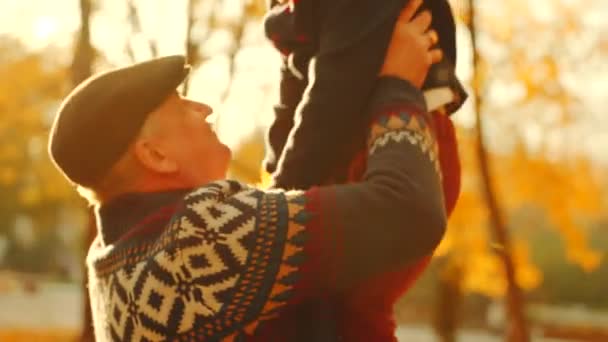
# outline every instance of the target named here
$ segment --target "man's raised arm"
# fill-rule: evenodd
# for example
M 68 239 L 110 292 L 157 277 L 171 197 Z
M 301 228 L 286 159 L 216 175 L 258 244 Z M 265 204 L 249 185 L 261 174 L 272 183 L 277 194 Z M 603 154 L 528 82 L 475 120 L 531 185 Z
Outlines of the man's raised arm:
M 212 268 L 235 276 L 221 285 L 223 304 L 213 317 L 213 322 L 222 322 L 217 338 L 235 337 L 254 333 L 261 322 L 274 318 L 289 307 L 311 298 L 319 298 L 351 288 L 379 273 L 404 266 L 430 254 L 442 239 L 446 223 L 435 137 L 419 86 L 429 66 L 442 57 L 425 38 L 429 18 L 418 17 L 410 22 L 413 12 L 404 11 L 406 20 L 397 26 L 383 68 L 383 76 L 376 80 L 368 109 L 371 120 L 368 127 L 367 158 L 366 172 L 362 181 L 356 184 L 315 187 L 305 191 L 263 190 L 248 188 L 233 182 L 212 186 L 225 189 L 211 197 L 205 188 L 188 196 L 185 203 L 185 215 L 194 219 L 177 222 L 189 222 L 184 232 L 195 235 L 205 234 L 206 244 L 196 248 L 209 249 L 209 242 L 227 253 L 225 263 L 218 259 L 209 259 L 205 269 Z M 199 218 L 214 216 L 213 222 L 201 222 L 201 226 L 216 225 L 228 220 L 232 223 L 218 232 L 192 226 Z M 198 272 L 197 282 L 208 284 L 216 281 L 211 273 Z M 403 46 L 410 47 L 407 58 L 402 55 Z M 194 267 L 185 260 L 184 268 Z
M 421 96 L 415 92 L 414 87 L 404 81 L 392 78 L 382 78 L 377 85 L 374 97 L 373 117 L 368 142 L 368 165 L 363 181 L 355 184 L 323 187 L 310 190 L 300 195 L 287 195 L 288 201 L 293 197 L 306 201 L 308 210 L 303 211 L 310 220 L 312 241 L 318 241 L 318 245 L 311 244 L 311 248 L 321 253 L 311 259 L 318 258 L 318 274 L 311 275 L 312 279 L 319 279 L 319 288 L 331 291 L 340 291 L 376 274 L 405 266 L 431 254 L 442 238 L 446 224 L 435 139 L 430 126 L 431 120 L 425 111 Z M 325 280 L 323 275 L 333 275 Z

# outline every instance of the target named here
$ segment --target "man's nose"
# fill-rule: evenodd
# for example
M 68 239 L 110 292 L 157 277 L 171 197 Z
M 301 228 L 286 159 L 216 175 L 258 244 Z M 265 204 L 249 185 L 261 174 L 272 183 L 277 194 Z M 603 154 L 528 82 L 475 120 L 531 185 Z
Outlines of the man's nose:
M 194 110 L 198 112 L 199 112 L 205 116 L 210 116 L 213 112 L 213 108 L 208 105 L 204 103 L 194 101 L 190 100 L 187 100 L 190 107 Z
M 201 111 L 207 116 L 211 115 L 213 112 L 213 108 L 210 106 L 206 104 L 202 103 L 197 103 L 200 108 L 200 112 Z

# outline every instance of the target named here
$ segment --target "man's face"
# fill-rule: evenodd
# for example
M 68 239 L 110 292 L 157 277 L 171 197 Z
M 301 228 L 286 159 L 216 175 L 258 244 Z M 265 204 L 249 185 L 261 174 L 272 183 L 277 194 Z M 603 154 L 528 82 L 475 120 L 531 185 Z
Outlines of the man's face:
M 175 162 L 178 168 L 178 176 L 188 187 L 195 187 L 200 186 L 208 182 L 225 178 L 231 155 L 230 149 L 219 141 L 208 120 L 213 110 L 207 105 L 184 98 L 176 93 L 170 96 L 157 110 L 150 115 L 149 119 L 153 120 L 151 129 L 155 131 L 156 142 L 169 159 Z

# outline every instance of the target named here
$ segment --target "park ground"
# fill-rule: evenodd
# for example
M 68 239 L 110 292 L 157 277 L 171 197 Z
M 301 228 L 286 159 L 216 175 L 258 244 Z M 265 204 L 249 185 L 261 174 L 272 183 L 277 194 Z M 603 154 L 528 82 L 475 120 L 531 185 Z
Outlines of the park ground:
M 76 340 L 80 323 L 82 310 L 80 294 L 78 286 L 74 284 L 47 283 L 39 286 L 33 291 L 28 291 L 22 288 L 0 293 L 0 341 L 5 342 L 21 341 L 26 342 L 40 342 L 55 341 L 60 342 Z M 431 342 L 438 341 L 429 325 L 416 324 L 401 325 L 396 333 L 400 341 Z M 459 335 L 458 341 L 469 342 L 498 342 L 503 340 L 501 336 L 483 330 L 463 329 Z M 537 335 L 533 337 L 533 341 L 546 342 L 555 342 L 578 341 L 575 339 L 562 339 L 541 337 Z

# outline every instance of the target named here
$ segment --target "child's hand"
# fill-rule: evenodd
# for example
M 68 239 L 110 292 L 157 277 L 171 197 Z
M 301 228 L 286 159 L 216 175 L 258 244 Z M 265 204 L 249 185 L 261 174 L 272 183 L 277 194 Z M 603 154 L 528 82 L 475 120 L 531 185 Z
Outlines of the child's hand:
M 437 63 L 442 59 L 443 55 L 442 51 L 436 48 L 430 49 L 438 42 L 438 34 L 433 30 L 429 30 L 432 19 L 430 12 L 424 11 L 414 17 L 414 15 L 422 3 L 422 0 L 410 0 L 398 18 L 385 58 L 384 64 L 380 72 L 380 76 L 394 76 L 408 81 L 418 88 L 422 86 L 431 65 Z

